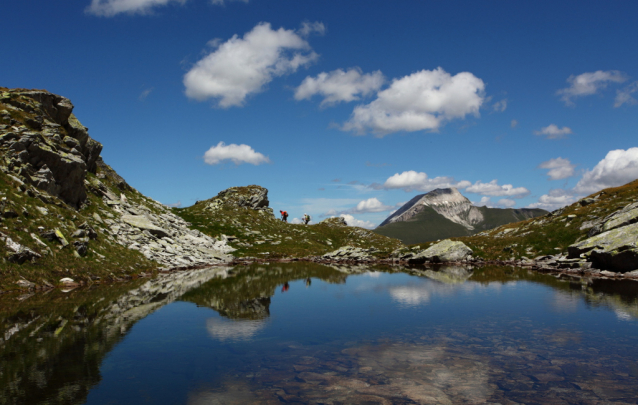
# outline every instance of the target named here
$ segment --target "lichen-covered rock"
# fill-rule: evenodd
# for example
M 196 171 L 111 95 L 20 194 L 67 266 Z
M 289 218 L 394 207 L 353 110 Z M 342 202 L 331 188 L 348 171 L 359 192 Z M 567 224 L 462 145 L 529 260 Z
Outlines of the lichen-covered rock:
M 433 263 L 458 262 L 466 260 L 472 255 L 473 251 L 463 243 L 447 239 L 431 246 L 408 260 L 409 263 L 417 264 L 426 262 Z
M 260 186 L 254 185 L 243 187 L 233 187 L 222 191 L 208 202 L 207 209 L 217 209 L 223 206 L 242 207 L 257 210 L 268 209 L 269 205 L 268 194 L 268 190 Z
M 348 226 L 348 225 L 346 221 L 343 217 L 330 217 L 320 222 L 320 224 L 324 224 L 330 226 L 337 226 L 341 227 Z
M 638 222 L 638 203 L 632 203 L 617 211 L 603 218 L 599 218 L 596 220 L 590 222 L 592 226 L 591 226 L 587 236 L 591 237 L 607 231 Z
M 617 272 L 626 272 L 638 269 L 638 222 L 628 225 L 613 229 L 599 234 L 580 242 L 574 244 L 568 247 L 568 259 L 579 258 L 583 255 L 595 268 L 603 270 L 609 270 Z
M 72 113 L 73 105 L 68 99 L 45 91 L 37 90 L 11 89 L 3 94 L 2 101 L 19 114 L 19 120 L 13 119 L 9 113 L 1 116 L 4 122 L 8 121 L 12 126 L 2 125 L 0 129 L 0 155 L 4 155 L 6 166 L 2 165 L 3 171 L 17 175 L 23 183 L 28 183 L 76 208 L 80 207 L 87 198 L 84 183 L 87 172 L 95 173 L 102 145 L 89 137 L 87 130 Z
M 328 260 L 345 261 L 371 261 L 375 258 L 370 254 L 376 250 L 374 249 L 366 249 L 350 246 L 344 246 L 334 251 L 325 254 L 321 257 Z

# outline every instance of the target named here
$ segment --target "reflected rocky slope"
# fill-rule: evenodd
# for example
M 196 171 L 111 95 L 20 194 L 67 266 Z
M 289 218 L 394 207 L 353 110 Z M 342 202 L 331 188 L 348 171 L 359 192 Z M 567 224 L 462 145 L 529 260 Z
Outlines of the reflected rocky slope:
M 66 293 L 55 290 L 46 294 L 15 296 L 3 296 L 0 302 L 0 324 L 2 332 L 0 340 L 0 404 L 64 404 L 83 403 L 91 387 L 100 381 L 99 367 L 104 357 L 123 337 L 136 322 L 163 306 L 176 300 L 188 290 L 199 286 L 214 277 L 227 277 L 227 268 L 213 268 L 193 271 L 172 273 L 145 282 L 74 291 Z
M 305 346 L 285 343 L 286 350 L 271 358 L 262 354 L 256 361 L 269 372 L 256 373 L 247 369 L 245 373 L 253 376 L 249 381 L 230 378 L 221 389 L 192 393 L 191 403 L 232 403 L 238 399 L 266 403 L 294 402 L 327 403 L 478 403 L 487 400 L 505 403 L 526 402 L 544 388 L 558 400 L 572 400 L 563 393 L 575 390 L 571 382 L 578 375 L 580 387 L 579 402 L 626 400 L 628 383 L 638 377 L 638 370 L 628 369 L 621 358 L 609 355 L 605 358 L 572 347 L 583 336 L 552 330 L 532 330 L 537 342 L 530 346 L 520 346 L 520 333 L 530 326 L 522 320 L 506 333 L 496 335 L 486 331 L 495 325 L 460 325 L 458 335 L 435 327 L 398 341 L 337 342 L 337 347 Z M 207 269 L 175 273 L 132 284 L 44 294 L 2 297 L 0 301 L 0 404 L 38 403 L 63 404 L 82 403 L 91 388 L 100 381 L 100 366 L 107 353 L 115 347 L 135 323 L 164 305 L 179 299 L 217 310 L 223 318 L 207 320 L 206 329 L 219 341 L 241 337 L 248 339 L 259 330 L 261 321 L 269 316 L 271 297 L 284 285 L 293 281 L 319 279 L 329 283 L 342 284 L 352 274 L 398 272 L 397 267 L 327 266 L 311 263 L 284 263 Z M 590 306 L 612 309 L 620 319 L 638 319 L 638 283 L 631 281 L 564 279 L 518 268 L 440 266 L 429 268 L 402 268 L 403 272 L 430 279 L 425 289 L 407 291 L 405 286 L 392 286 L 405 302 L 419 305 L 427 294 L 445 294 L 474 286 L 492 286 L 523 281 L 549 286 L 555 291 L 554 308 L 560 311 L 568 311 L 580 301 Z M 547 345 L 564 350 L 564 358 L 556 358 Z M 574 366 L 586 360 L 586 367 Z M 470 330 L 484 331 L 478 335 Z

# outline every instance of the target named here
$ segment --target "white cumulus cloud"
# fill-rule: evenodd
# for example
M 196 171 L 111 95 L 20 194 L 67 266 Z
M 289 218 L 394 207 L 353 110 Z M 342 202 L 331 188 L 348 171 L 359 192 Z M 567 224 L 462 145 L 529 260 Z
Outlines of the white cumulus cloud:
M 524 187 L 514 187 L 510 184 L 498 185 L 496 178 L 488 183 L 484 183 L 479 180 L 472 185 L 467 187 L 465 190 L 466 192 L 489 196 L 506 196 L 516 198 L 521 198 L 526 196 L 530 193 L 528 189 Z
M 204 160 L 207 164 L 214 165 L 221 163 L 226 160 L 230 160 L 237 165 L 244 163 L 259 165 L 265 163 L 270 163 L 270 159 L 262 154 L 256 151 L 248 145 L 242 144 L 241 145 L 233 144 L 227 145 L 223 142 L 219 142 L 216 146 L 211 147 L 204 155 Z
M 602 71 L 601 70 L 594 72 L 588 72 L 576 76 L 574 75 L 570 76 L 567 81 L 571 86 L 557 91 L 557 95 L 561 96 L 561 100 L 565 102 L 566 105 L 574 105 L 572 99 L 578 97 L 596 94 L 600 90 L 605 89 L 609 83 L 621 83 L 627 80 L 627 78 L 623 73 L 614 70 L 608 71 Z
M 617 108 L 625 104 L 633 105 L 638 103 L 638 101 L 631 94 L 638 92 L 638 81 L 635 81 L 622 89 L 618 89 L 616 95 L 614 106 Z
M 353 210 L 353 213 L 370 213 L 388 211 L 395 208 L 392 206 L 388 206 L 384 204 L 376 198 L 373 197 L 366 200 L 360 201 L 357 205 Z
M 216 99 L 219 107 L 226 108 L 233 106 L 242 106 L 249 95 L 263 91 L 265 85 L 277 77 L 295 72 L 300 67 L 307 66 L 318 58 L 317 54 L 313 51 L 307 41 L 294 31 L 281 28 L 274 31 L 269 23 L 260 23 L 241 38 L 235 35 L 227 41 L 218 45 L 216 49 L 195 64 L 183 78 L 187 97 L 201 101 L 211 98 Z
M 497 206 L 499 207 L 506 208 L 511 208 L 515 206 L 517 202 L 511 199 L 501 199 L 497 202 Z
M 418 172 L 411 170 L 395 174 L 387 179 L 383 185 L 373 185 L 374 188 L 387 189 L 402 189 L 407 192 L 410 192 L 415 190 L 428 192 L 437 188 L 445 188 L 454 187 L 458 189 L 462 189 L 472 184 L 468 181 L 456 181 L 453 177 L 443 176 L 433 178 L 429 178 L 427 174 L 423 172 Z
M 483 196 L 479 202 L 472 202 L 474 206 L 479 206 L 493 207 L 493 205 L 491 202 L 491 198 L 486 196 Z
M 357 219 L 353 216 L 349 214 L 341 214 L 340 217 L 344 218 L 348 226 L 361 227 L 361 228 L 372 229 L 376 227 L 376 224 L 375 224 L 370 221 L 366 221 Z
M 170 3 L 175 3 L 184 4 L 187 0 L 92 0 L 90 5 L 87 8 L 85 12 L 100 16 L 109 17 L 122 13 L 135 14 L 145 14 L 150 12 L 152 8 L 159 6 L 164 6 Z
M 567 178 L 573 176 L 576 165 L 572 164 L 569 159 L 559 157 L 541 163 L 538 167 L 542 169 L 547 169 L 549 170 L 547 174 L 550 180 L 558 180 Z
M 600 161 L 591 171 L 586 171 L 581 179 L 574 188 L 577 193 L 590 194 L 605 188 L 619 186 L 632 181 L 638 178 L 638 147 L 634 147 L 626 150 L 619 149 L 608 152 L 605 158 Z
M 434 70 L 423 70 L 401 78 L 393 80 L 389 88 L 379 92 L 376 99 L 369 104 L 356 106 L 350 118 L 342 127 L 343 130 L 356 132 L 362 134 L 369 131 L 379 136 L 384 136 L 393 132 L 406 131 L 436 130 L 450 120 L 463 118 L 470 113 L 479 117 L 479 110 L 485 99 L 483 94 L 485 86 L 484 82 L 469 72 L 462 72 L 452 76 L 440 67 Z
M 351 68 L 346 71 L 338 69 L 328 73 L 323 72 L 315 77 L 306 77 L 299 87 L 295 91 L 295 100 L 309 99 L 316 94 L 323 96 L 322 106 L 334 105 L 340 102 L 348 102 L 361 99 L 359 97 L 369 95 L 377 91 L 382 85 L 385 79 L 381 71 L 377 71 L 367 74 L 363 74 L 359 68 Z
M 366 200 L 360 201 L 355 207 L 348 209 L 342 210 L 330 209 L 321 216 L 335 216 L 343 214 L 353 214 L 374 213 L 388 211 L 390 211 L 396 208 L 395 206 L 389 206 L 384 204 L 375 197 Z
M 563 138 L 568 134 L 572 134 L 572 130 L 568 127 L 559 128 L 556 124 L 550 124 L 549 126 L 541 128 L 542 129 L 538 131 L 534 131 L 534 135 L 544 136 L 548 139 L 559 139 Z
M 575 195 L 572 190 L 556 189 L 551 189 L 548 194 L 543 195 L 539 198 L 538 202 L 530 204 L 527 208 L 539 208 L 551 211 L 558 209 L 567 205 L 571 204 L 581 198 L 581 197 Z

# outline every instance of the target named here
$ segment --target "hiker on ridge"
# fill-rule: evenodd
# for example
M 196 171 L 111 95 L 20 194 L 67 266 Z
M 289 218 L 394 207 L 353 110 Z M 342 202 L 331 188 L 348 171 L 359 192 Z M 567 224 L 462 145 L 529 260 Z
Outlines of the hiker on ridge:
M 288 215 L 287 211 L 280 210 L 281 215 L 281 219 L 283 222 L 287 222 Z

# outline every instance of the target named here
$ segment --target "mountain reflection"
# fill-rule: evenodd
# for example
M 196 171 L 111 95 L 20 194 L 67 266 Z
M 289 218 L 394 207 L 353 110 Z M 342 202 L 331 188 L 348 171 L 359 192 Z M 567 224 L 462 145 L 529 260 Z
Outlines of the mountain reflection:
M 329 283 L 340 284 L 345 283 L 348 273 L 334 268 L 313 263 L 291 263 L 289 264 L 280 264 L 241 266 L 235 267 L 227 278 L 220 278 L 212 279 L 201 286 L 188 292 L 182 296 L 181 300 L 195 303 L 199 306 L 212 308 L 225 318 L 236 320 L 258 320 L 267 318 L 270 314 L 270 299 L 275 293 L 277 287 L 297 280 L 305 280 L 315 278 Z
M 6 294 L 0 297 L 0 403 L 51 404 L 70 404 L 83 403 L 91 389 L 101 381 L 100 368 L 105 357 L 126 335 L 135 323 L 162 307 L 179 299 L 218 311 L 220 316 L 206 319 L 206 332 L 214 339 L 221 342 L 250 340 L 267 327 L 271 309 L 271 300 L 284 284 L 304 279 L 306 287 L 300 282 L 289 287 L 314 290 L 316 284 L 308 282 L 313 279 L 333 284 L 344 284 L 350 275 L 366 274 L 370 281 L 380 281 L 390 273 L 405 273 L 418 277 L 398 284 L 389 284 L 382 288 L 398 303 L 410 306 L 427 304 L 437 295 L 449 295 L 486 287 L 497 289 L 504 284 L 523 282 L 549 286 L 555 291 L 550 307 L 555 311 L 570 312 L 578 305 L 612 310 L 618 319 L 634 321 L 638 318 L 638 283 L 630 281 L 563 279 L 518 268 L 492 266 L 474 269 L 462 267 L 403 268 L 384 266 L 330 266 L 302 262 L 265 265 L 261 264 L 180 272 L 129 284 L 80 289 L 65 293 L 55 290 L 48 293 L 21 296 Z M 356 365 L 361 369 L 380 367 L 387 353 L 373 347 L 359 348 L 342 353 L 357 359 Z M 481 368 L 468 370 L 477 377 L 464 398 L 481 399 L 488 393 Z M 303 380 L 337 386 L 343 382 L 335 380 L 321 382 L 318 375 L 304 374 Z M 400 352 L 415 356 L 426 347 L 400 346 Z M 574 342 L 577 336 L 555 335 L 555 341 Z M 396 393 L 404 393 L 406 385 L 396 389 Z M 200 403 L 194 396 L 191 402 Z M 386 367 L 394 367 L 391 360 Z

